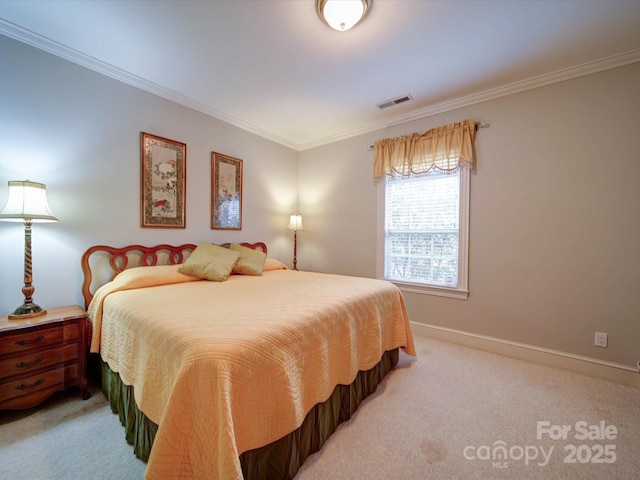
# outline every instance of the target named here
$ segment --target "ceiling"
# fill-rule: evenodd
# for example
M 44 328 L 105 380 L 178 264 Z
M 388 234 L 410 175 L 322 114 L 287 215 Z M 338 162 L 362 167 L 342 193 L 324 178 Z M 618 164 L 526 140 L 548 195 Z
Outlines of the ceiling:
M 640 0 L 457 0 L 374 0 L 365 20 L 348 32 L 334 32 L 317 17 L 315 0 L 113 1 L 56 1 L 0 0 L 0 33 L 225 121 L 296 150 L 303 150 L 403 122 L 557 81 L 640 61 Z M 380 110 L 376 104 L 409 94 L 414 100 Z

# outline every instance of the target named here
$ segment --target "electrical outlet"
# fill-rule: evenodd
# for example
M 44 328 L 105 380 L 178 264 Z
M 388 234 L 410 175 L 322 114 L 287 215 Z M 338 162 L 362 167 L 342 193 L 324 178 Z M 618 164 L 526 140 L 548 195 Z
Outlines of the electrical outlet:
M 605 333 L 596 332 L 595 335 L 595 345 L 599 347 L 607 348 L 608 342 L 608 335 Z

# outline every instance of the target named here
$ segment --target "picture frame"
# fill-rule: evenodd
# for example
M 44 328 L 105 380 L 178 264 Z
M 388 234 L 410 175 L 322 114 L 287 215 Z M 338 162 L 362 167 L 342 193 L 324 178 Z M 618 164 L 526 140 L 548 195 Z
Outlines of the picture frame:
M 216 152 L 211 152 L 211 229 L 230 230 L 242 230 L 242 202 L 243 160 Z
M 141 131 L 141 228 L 186 228 L 186 174 L 187 144 Z

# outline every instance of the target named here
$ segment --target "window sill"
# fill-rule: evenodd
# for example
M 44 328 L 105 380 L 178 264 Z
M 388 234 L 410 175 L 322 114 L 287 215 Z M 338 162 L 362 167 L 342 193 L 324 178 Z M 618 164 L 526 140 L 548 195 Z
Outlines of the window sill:
M 392 281 L 402 292 L 421 294 L 446 297 L 464 300 L 467 300 L 469 294 L 468 290 L 457 289 L 451 288 L 430 286 Z

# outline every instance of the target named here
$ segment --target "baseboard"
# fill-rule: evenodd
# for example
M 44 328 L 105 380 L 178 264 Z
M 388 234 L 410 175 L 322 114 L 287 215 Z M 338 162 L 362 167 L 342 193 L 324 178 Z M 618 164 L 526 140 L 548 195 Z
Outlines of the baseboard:
M 415 322 L 411 322 L 412 332 L 416 334 L 514 358 L 571 371 L 630 386 L 640 389 L 640 375 L 637 368 L 629 366 L 545 348 L 447 328 Z

